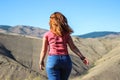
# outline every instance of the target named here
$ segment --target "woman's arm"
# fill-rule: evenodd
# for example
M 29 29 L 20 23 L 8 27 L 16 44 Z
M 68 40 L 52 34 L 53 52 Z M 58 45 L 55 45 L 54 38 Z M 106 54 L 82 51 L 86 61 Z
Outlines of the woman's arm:
M 43 70 L 44 68 L 43 69 L 44 65 L 44 59 L 46 55 L 48 47 L 48 43 L 46 38 L 43 38 L 42 49 L 40 54 L 40 58 L 39 62 L 40 70 Z
M 85 64 L 87 65 L 89 62 L 88 61 L 83 55 L 80 51 L 75 45 L 73 42 L 72 37 L 71 39 L 71 35 L 68 40 L 68 44 L 70 48 L 74 53 L 80 57 L 80 58 L 84 63 Z

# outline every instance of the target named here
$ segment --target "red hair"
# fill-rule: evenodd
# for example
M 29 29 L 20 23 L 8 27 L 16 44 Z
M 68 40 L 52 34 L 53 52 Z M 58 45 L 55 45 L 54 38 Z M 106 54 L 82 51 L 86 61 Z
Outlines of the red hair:
M 74 32 L 73 31 L 68 24 L 67 19 L 62 13 L 58 12 L 54 12 L 50 17 L 50 23 L 49 21 L 50 29 L 54 34 L 55 34 L 59 36 L 62 36 L 66 34 L 70 34 Z

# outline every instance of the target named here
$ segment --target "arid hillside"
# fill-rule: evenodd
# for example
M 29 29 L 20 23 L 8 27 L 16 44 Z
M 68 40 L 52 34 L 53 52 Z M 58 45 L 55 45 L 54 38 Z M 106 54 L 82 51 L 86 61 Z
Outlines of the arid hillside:
M 97 60 L 94 61 L 94 63 L 93 67 L 92 67 L 86 72 L 87 73 L 79 77 L 72 79 L 75 80 L 120 80 L 120 75 L 119 77 L 120 73 L 120 38 L 106 38 L 104 39 L 99 39 L 101 43 L 102 42 L 103 44 L 106 51 L 107 49 L 107 51 L 102 57 Z M 99 44 L 95 47 L 99 47 L 100 46 Z M 96 43 L 97 42 L 93 42 L 92 44 Z M 97 51 L 101 51 L 100 49 Z M 94 54 L 93 56 L 95 56 Z
M 71 59 L 72 59 L 73 65 L 72 74 L 71 72 L 70 80 L 120 80 L 120 76 L 119 78 L 120 72 L 120 58 L 119 52 L 120 52 L 119 48 L 120 44 L 120 38 L 90 38 L 84 39 L 76 37 L 73 37 L 73 40 L 76 45 L 81 51 L 89 60 L 90 61 L 90 65 L 89 66 L 85 66 L 79 58 L 70 50 L 69 51 Z M 41 48 L 42 39 L 41 38 L 33 37 L 22 35 L 15 34 L 11 33 L 12 34 L 4 33 L 0 33 L 0 71 L 1 75 L 0 76 L 0 80 L 41 80 L 45 80 L 47 79 L 45 71 L 41 71 L 40 72 L 38 63 L 39 59 L 39 56 Z
M 36 80 L 37 78 L 41 80 L 45 80 L 47 79 L 45 73 L 43 72 L 40 73 L 39 69 L 38 68 L 39 55 L 41 46 L 41 42 L 42 40 L 38 38 L 29 37 L 25 36 L 23 36 L 16 34 L 10 34 L 0 33 L 0 58 L 1 56 L 0 61 L 0 71 L 1 75 L 0 76 L 0 80 L 34 80 L 34 79 Z
M 22 25 L 11 26 L 5 25 L 0 25 L 0 32 L 8 33 L 12 33 L 24 35 L 38 37 L 42 37 L 45 32 L 48 31 L 48 30 L 37 27 L 30 26 Z

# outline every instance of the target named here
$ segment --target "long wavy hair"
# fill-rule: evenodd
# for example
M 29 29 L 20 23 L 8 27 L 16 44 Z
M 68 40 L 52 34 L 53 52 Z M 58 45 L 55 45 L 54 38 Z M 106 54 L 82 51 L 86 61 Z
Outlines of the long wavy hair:
M 55 34 L 58 36 L 64 36 L 65 34 L 69 34 L 73 33 L 73 31 L 68 24 L 67 19 L 62 13 L 58 12 L 53 12 L 55 13 L 51 14 L 49 23 L 50 27 L 50 30 Z

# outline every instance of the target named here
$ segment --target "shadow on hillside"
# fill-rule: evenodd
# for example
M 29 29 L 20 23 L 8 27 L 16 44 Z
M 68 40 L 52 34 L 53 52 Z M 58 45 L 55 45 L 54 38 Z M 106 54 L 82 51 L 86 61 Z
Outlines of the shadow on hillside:
M 16 60 L 13 55 L 12 55 L 10 50 L 8 50 L 1 42 L 0 45 L 0 54 L 1 54 L 10 58 L 14 60 Z

